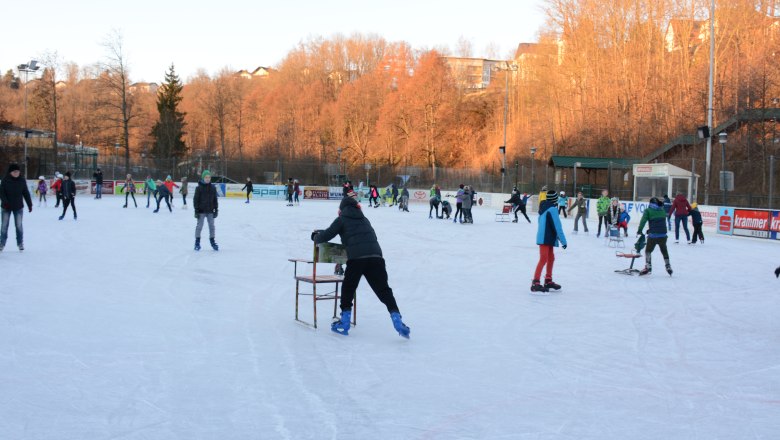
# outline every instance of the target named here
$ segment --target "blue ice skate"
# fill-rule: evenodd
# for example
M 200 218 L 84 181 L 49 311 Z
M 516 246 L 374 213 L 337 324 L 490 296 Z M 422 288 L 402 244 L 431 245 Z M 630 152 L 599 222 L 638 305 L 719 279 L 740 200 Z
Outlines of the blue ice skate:
M 394 327 L 396 331 L 398 331 L 399 335 L 405 338 L 409 339 L 410 332 L 410 328 L 404 324 L 402 320 L 402 316 L 397 312 L 393 312 L 391 314 L 391 318 Z
M 342 311 L 341 314 L 340 320 L 334 321 L 331 326 L 332 331 L 345 336 L 347 335 L 350 328 L 351 322 L 351 311 Z

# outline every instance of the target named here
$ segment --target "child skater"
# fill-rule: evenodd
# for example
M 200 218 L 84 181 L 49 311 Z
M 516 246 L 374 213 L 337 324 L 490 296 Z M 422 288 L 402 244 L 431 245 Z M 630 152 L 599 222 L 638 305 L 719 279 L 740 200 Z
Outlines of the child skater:
M 317 244 L 326 242 L 339 235 L 347 253 L 347 266 L 342 288 L 340 320 L 333 323 L 331 330 L 342 335 L 347 335 L 350 328 L 353 298 L 360 279 L 364 276 L 379 299 L 387 308 L 396 331 L 404 338 L 409 338 L 410 328 L 404 324 L 391 288 L 389 287 L 385 261 L 374 230 L 369 221 L 362 212 L 360 205 L 357 201 L 357 194 L 351 190 L 341 202 L 338 216 L 327 229 L 314 231 L 311 235 L 312 240 Z
M 183 203 L 182 209 L 187 209 L 187 204 L 188 186 L 188 182 L 187 177 L 182 177 L 182 184 L 179 193 L 182 195 Z
M 644 212 L 637 231 L 637 236 L 642 235 L 645 224 L 649 225 L 647 244 L 645 252 L 646 262 L 645 268 L 638 274 L 641 276 L 649 275 L 652 270 L 651 255 L 656 246 L 658 246 L 663 256 L 667 272 L 671 276 L 673 272 L 671 266 L 667 246 L 667 229 L 666 214 L 664 210 L 664 204 L 656 196 L 650 199 L 648 208 Z
M 46 194 L 48 190 L 46 181 L 44 176 L 39 176 L 39 180 L 38 182 L 36 191 L 38 192 L 39 198 L 39 202 L 38 207 L 40 207 L 42 201 L 45 207 L 46 205 L 47 207 Z
M 702 229 L 703 225 L 703 220 L 700 212 L 698 209 L 698 204 L 695 202 L 691 204 L 691 210 L 689 211 L 689 215 L 691 218 L 694 230 L 693 231 L 693 236 L 692 241 L 688 244 L 696 244 L 698 239 L 704 245 L 704 238 Z
M 136 187 L 131 174 L 127 174 L 123 187 L 121 191 L 125 193 L 125 203 L 123 208 L 128 208 L 128 197 L 132 197 L 136 209 L 137 207 L 137 203 L 134 195 Z
M 567 249 L 567 242 L 563 232 L 557 208 L 558 194 L 556 191 L 547 191 L 545 200 L 539 205 L 539 214 L 537 238 L 537 245 L 539 246 L 540 256 L 534 275 L 531 287 L 531 292 L 547 292 L 552 289 L 557 291 L 561 289 L 560 285 L 553 282 L 554 248 L 560 243 L 563 249 Z M 545 281 L 544 285 L 541 284 L 540 279 L 542 271 L 546 265 Z

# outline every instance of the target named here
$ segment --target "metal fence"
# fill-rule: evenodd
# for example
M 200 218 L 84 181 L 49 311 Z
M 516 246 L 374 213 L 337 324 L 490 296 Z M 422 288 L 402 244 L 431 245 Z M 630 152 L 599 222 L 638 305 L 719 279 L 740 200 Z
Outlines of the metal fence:
M 52 149 L 34 148 L 28 150 L 29 177 L 50 176 L 56 171 L 72 171 L 74 178 L 89 179 L 96 168 L 100 167 L 106 179 L 122 180 L 128 172 L 139 178 L 149 175 L 159 179 L 170 175 L 177 180 L 184 176 L 196 181 L 203 170 L 208 169 L 218 176 L 224 174 L 228 179 L 243 183 L 248 177 L 257 183 L 284 183 L 291 177 L 307 185 L 340 185 L 347 179 L 358 185 L 361 181 L 383 187 L 392 183 L 420 188 L 428 188 L 435 184 L 446 189 L 456 188 L 460 184 L 471 185 L 481 192 L 509 193 L 515 185 L 521 192 L 536 193 L 545 185 L 550 189 L 573 194 L 580 190 L 588 197 L 598 197 L 602 189 L 608 189 L 611 195 L 627 201 L 633 197 L 633 174 L 631 169 L 589 170 L 578 169 L 576 180 L 572 169 L 554 169 L 546 161 L 538 160 L 533 162 L 528 158 L 509 160 L 503 177 L 498 159 L 488 168 L 439 168 L 351 163 L 328 163 L 312 159 L 291 161 L 257 158 L 240 161 L 222 161 L 217 158 L 171 159 L 133 158 L 129 168 L 124 167 L 124 156 L 99 154 L 70 146 L 60 148 L 56 168 Z M 720 190 L 720 171 L 722 167 L 722 156 L 715 154 L 712 159 L 711 184 L 707 192 L 705 185 L 705 160 L 699 157 L 691 157 L 668 160 L 672 164 L 700 175 L 694 201 L 705 203 L 705 193 L 709 194 L 709 204 L 741 207 L 780 208 L 780 157 L 769 156 L 748 160 L 727 160 L 725 168 L 734 173 L 734 191 Z M 23 163 L 23 148 L 19 146 L 0 146 L 0 173 L 4 173 L 10 162 Z

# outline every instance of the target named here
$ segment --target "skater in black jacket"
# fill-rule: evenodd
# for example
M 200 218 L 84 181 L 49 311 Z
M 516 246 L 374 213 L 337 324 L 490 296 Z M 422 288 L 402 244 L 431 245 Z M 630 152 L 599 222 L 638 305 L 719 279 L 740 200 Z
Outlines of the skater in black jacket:
M 61 188 L 63 204 L 63 210 L 62 214 L 59 218 L 59 221 L 63 219 L 69 206 L 72 207 L 74 220 L 77 220 L 77 214 L 75 204 L 76 189 L 75 182 L 71 179 L 71 175 L 70 171 L 65 173 L 62 182 L 62 186 Z
M 242 189 L 242 190 L 246 190 L 246 202 L 244 203 L 250 203 L 250 197 L 253 191 L 253 184 L 251 180 L 251 178 L 247 177 L 246 182 L 246 183 Z
M 2 225 L 0 231 L 0 251 L 2 251 L 7 241 L 11 215 L 13 215 L 16 232 L 16 238 L 18 247 L 20 251 L 24 251 L 23 236 L 23 218 L 24 204 L 26 203 L 28 208 L 28 212 L 32 212 L 32 201 L 26 181 L 21 175 L 21 170 L 18 164 L 13 163 L 9 165 L 7 174 L 4 176 L 0 185 L 0 209 Z
M 362 212 L 360 205 L 357 201 L 357 194 L 353 191 L 349 191 L 347 196 L 341 202 L 338 216 L 326 230 L 316 230 L 311 235 L 312 240 L 317 244 L 324 243 L 339 235 L 342 243 L 346 248 L 348 261 L 342 288 L 340 320 L 332 323 L 332 330 L 343 335 L 347 335 L 350 328 L 352 306 L 355 292 L 360 280 L 364 276 L 379 299 L 386 306 L 395 329 L 402 337 L 409 338 L 410 329 L 403 322 L 391 288 L 389 287 L 385 261 L 374 230 L 369 221 Z
M 529 223 L 531 223 L 530 219 L 527 215 L 526 209 L 526 205 L 527 197 L 523 197 L 517 190 L 518 189 L 513 189 L 512 195 L 509 200 L 508 200 L 503 203 L 510 203 L 513 205 L 512 210 L 514 214 L 514 218 L 513 222 L 516 223 L 518 222 L 518 217 L 517 212 L 520 211 Z
M 198 251 L 202 248 L 200 247 L 201 232 L 203 228 L 204 220 L 208 221 L 210 240 L 210 244 L 215 251 L 220 249 L 215 241 L 215 230 L 214 221 L 218 215 L 218 202 L 216 189 L 211 183 L 211 175 L 210 171 L 206 170 L 202 174 L 201 181 L 198 183 L 193 200 L 193 205 L 194 213 L 197 223 L 195 233 L 195 250 Z
M 156 213 L 159 212 L 160 206 L 160 201 L 164 199 L 169 210 L 169 212 L 172 212 L 171 201 L 173 196 L 168 187 L 159 180 L 155 183 L 157 184 L 157 188 L 156 209 L 152 212 Z

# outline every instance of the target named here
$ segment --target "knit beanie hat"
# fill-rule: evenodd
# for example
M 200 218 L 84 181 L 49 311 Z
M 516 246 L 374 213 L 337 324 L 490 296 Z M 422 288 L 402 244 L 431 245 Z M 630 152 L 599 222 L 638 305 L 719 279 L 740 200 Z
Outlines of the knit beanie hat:
M 71 173 L 72 172 L 68 171 L 65 173 L 65 177 L 66 176 L 70 178 L 71 177 Z
M 559 197 L 557 192 L 553 190 L 551 190 L 546 192 L 546 201 L 553 203 L 557 202 Z
M 19 165 L 15 163 L 11 163 L 8 168 L 8 172 L 9 174 L 14 171 L 20 171 L 20 167 Z
M 209 170 L 204 170 L 202 173 L 201 178 L 204 179 L 205 179 L 206 176 L 211 176 L 211 174 Z

